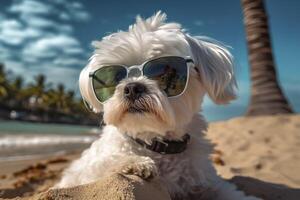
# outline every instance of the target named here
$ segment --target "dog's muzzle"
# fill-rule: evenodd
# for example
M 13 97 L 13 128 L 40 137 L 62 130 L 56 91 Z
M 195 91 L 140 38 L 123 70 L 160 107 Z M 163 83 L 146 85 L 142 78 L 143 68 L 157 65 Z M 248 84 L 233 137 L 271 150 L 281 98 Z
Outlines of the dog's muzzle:
M 130 82 L 132 83 L 128 83 L 124 88 L 124 97 L 128 100 L 132 102 L 133 102 L 141 97 L 142 97 L 142 95 L 146 93 L 146 86 L 141 83 L 135 82 Z
M 146 106 L 139 102 L 147 92 L 147 89 L 145 85 L 141 83 L 137 82 L 130 82 L 132 83 L 128 83 L 124 88 L 124 97 L 127 101 L 129 105 L 128 110 L 128 112 L 133 113 L 140 113 L 149 112 L 149 111 L 146 107 Z

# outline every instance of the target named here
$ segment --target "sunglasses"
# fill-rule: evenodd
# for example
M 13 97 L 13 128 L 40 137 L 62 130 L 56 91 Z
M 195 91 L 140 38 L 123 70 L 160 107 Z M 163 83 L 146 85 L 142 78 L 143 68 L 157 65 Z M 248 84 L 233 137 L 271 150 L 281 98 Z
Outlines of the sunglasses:
M 161 91 L 162 91 L 169 97 L 176 97 L 184 93 L 187 83 L 189 76 L 189 67 L 188 63 L 193 63 L 193 59 L 174 56 L 168 56 L 166 57 L 162 57 L 147 61 L 142 64 L 129 67 L 122 65 L 113 65 L 103 66 L 90 74 L 89 76 L 91 80 L 94 93 L 97 99 L 102 103 L 103 103 L 111 97 L 112 97 L 118 84 L 125 78 L 134 77 L 144 76 L 151 80 L 156 81 Z

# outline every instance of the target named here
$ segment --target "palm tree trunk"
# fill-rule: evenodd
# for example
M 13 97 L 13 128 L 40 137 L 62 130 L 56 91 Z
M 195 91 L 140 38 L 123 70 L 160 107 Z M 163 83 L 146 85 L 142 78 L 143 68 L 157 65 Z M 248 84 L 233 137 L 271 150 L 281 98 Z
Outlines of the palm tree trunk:
M 276 74 L 275 64 L 273 59 L 271 43 L 268 27 L 268 23 L 267 14 L 266 14 L 263 0 L 241 0 L 244 17 L 244 22 L 246 30 L 248 47 L 248 55 L 250 64 L 251 82 L 251 96 L 250 103 L 246 115 L 250 116 L 280 114 L 289 113 L 293 112 L 279 85 Z

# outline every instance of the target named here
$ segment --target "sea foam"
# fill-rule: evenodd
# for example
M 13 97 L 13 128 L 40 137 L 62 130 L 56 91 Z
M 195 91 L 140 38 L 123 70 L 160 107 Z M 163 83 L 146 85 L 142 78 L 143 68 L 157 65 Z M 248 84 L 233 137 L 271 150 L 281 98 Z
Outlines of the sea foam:
M 3 133 L 0 137 L 0 149 L 16 147 L 37 146 L 53 145 L 66 144 L 75 144 L 73 143 L 80 144 L 80 143 L 87 144 L 92 142 L 97 138 L 96 136 L 70 135 L 31 135 L 27 134 L 21 135 L 3 135 Z

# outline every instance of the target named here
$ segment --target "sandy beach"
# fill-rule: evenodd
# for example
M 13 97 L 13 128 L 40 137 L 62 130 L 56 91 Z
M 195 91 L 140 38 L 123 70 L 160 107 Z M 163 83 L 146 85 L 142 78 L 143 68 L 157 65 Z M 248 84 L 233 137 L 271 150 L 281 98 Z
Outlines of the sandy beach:
M 245 118 L 246 117 L 235 118 L 227 121 L 215 122 L 210 124 L 207 136 L 215 145 L 215 149 L 212 159 L 216 167 L 219 175 L 237 184 L 239 188 L 248 194 L 252 194 L 268 200 L 300 200 L 300 115 L 282 115 L 276 116 Z M 115 199 L 145 199 L 150 196 L 153 199 L 168 199 L 169 197 L 163 187 L 157 183 L 147 183 L 135 177 L 124 177 L 117 174 L 100 181 L 86 185 L 68 189 L 54 190 L 46 191 L 51 187 L 59 180 L 62 170 L 74 159 L 80 156 L 80 152 L 73 152 L 63 156 L 53 156 L 30 160 L 22 161 L 9 161 L 0 163 L 0 198 L 5 199 Z

